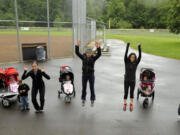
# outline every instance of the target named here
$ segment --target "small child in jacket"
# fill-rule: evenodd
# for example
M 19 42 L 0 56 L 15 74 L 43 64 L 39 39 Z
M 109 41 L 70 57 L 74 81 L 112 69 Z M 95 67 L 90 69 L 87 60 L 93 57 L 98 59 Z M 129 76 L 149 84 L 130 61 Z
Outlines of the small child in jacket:
M 29 111 L 30 110 L 29 106 L 28 95 L 29 88 L 30 89 L 28 85 L 22 82 L 22 80 L 19 80 L 18 83 L 19 87 L 18 88 L 19 95 L 21 104 L 21 111 L 25 111 L 25 110 Z

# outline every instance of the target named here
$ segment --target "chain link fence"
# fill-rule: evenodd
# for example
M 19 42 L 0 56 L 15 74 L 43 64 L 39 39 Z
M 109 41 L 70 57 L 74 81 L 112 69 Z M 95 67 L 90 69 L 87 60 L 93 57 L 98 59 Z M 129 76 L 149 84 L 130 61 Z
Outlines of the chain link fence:
M 2 16 L 0 11 L 0 43 L 1 52 L 0 63 L 16 61 L 23 61 L 23 55 L 22 48 L 23 44 L 43 44 L 47 45 L 47 52 L 48 58 L 53 58 L 72 57 L 74 52 L 74 44 L 76 44 L 78 40 L 82 40 L 83 47 L 90 42 L 95 40 L 105 43 L 105 24 L 90 18 L 86 18 L 86 5 L 85 1 L 78 0 L 78 4 L 71 0 L 61 1 L 63 0 L 57 0 L 53 1 L 49 0 L 39 0 L 39 6 L 27 1 L 19 0 L 2 0 L 0 3 L 0 10 L 4 7 L 8 7 L 7 10 L 3 10 L 4 17 Z M 73 3 L 76 7 L 76 12 L 72 11 Z M 73 19 L 77 19 L 77 22 L 74 22 Z M 30 13 L 28 8 L 32 8 Z M 36 14 L 36 17 L 32 16 L 32 14 Z M 82 8 L 82 10 L 78 10 L 78 8 Z M 73 29 L 76 25 L 77 29 Z M 80 17 L 75 15 L 80 14 Z M 83 23 L 79 23 L 80 20 Z
M 102 22 L 100 22 L 96 20 L 91 18 L 87 18 L 86 23 L 86 32 L 87 30 L 86 34 L 87 32 L 86 37 L 86 43 L 89 44 L 95 44 L 94 41 L 98 41 L 103 48 L 105 44 L 106 46 L 106 39 L 105 41 L 106 31 L 105 24 Z

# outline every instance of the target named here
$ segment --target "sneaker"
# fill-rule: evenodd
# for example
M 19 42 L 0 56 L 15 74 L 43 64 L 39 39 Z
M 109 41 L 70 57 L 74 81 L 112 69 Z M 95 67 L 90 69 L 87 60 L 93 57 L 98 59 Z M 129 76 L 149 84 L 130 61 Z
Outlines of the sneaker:
M 44 111 L 43 109 L 38 111 L 41 113 L 45 112 Z
M 91 107 L 95 106 L 94 105 L 94 101 L 91 101 Z
M 84 108 L 85 104 L 85 100 L 82 100 L 82 105 Z
M 40 113 L 40 110 L 36 110 L 35 113 Z
M 180 121 L 180 114 L 178 117 L 178 121 Z
M 125 112 L 126 110 L 127 104 L 124 104 L 123 109 Z
M 130 104 L 130 110 L 132 113 L 133 109 L 133 104 Z
M 25 110 L 26 109 L 21 109 L 21 112 L 24 112 Z
M 26 108 L 27 111 L 31 110 L 29 109 L 31 108 Z

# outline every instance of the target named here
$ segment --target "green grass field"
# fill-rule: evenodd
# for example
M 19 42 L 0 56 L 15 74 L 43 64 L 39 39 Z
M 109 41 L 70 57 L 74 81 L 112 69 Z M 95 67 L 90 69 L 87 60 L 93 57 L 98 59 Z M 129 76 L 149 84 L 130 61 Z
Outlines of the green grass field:
M 41 32 L 29 31 L 31 32 L 27 31 L 29 32 L 22 31 L 24 32 L 20 32 L 20 35 L 48 35 L 48 32 L 44 32 L 40 31 Z M 56 32 L 52 31 L 51 34 L 51 36 L 72 36 L 72 32 Z M 14 31 L 2 31 L 4 32 L 0 32 L 0 35 L 5 35 L 3 34 L 10 35 L 14 35 L 17 33 Z
M 176 35 L 172 34 L 165 30 L 163 31 L 156 31 L 153 33 L 150 32 L 146 30 L 127 30 L 129 31 L 123 30 L 109 30 L 107 33 L 107 38 L 110 39 L 119 39 L 125 41 L 126 43 L 129 42 L 131 43 L 131 47 L 137 49 L 137 44 L 140 43 L 142 44 L 142 48 L 143 52 L 144 52 L 165 57 L 167 57 L 176 59 L 180 59 L 180 35 Z
M 21 31 L 20 29 L 20 35 L 48 35 L 48 31 L 47 28 L 41 28 L 31 27 L 29 31 Z M 72 36 L 72 29 L 70 28 L 51 28 L 50 31 L 51 36 Z M 0 31 L 0 35 L 14 35 L 16 34 L 16 30 L 14 29 L 9 30 L 8 28 L 8 30 L 4 29 L 3 30 L 1 29 Z
M 131 47 L 137 49 L 137 44 L 140 43 L 142 44 L 142 48 L 143 52 L 144 52 L 155 55 L 166 57 L 177 59 L 180 59 L 180 34 L 178 35 L 177 35 L 170 33 L 166 30 L 155 30 L 155 32 L 149 32 L 149 30 L 138 30 L 140 29 L 134 30 L 135 29 L 131 30 L 124 29 L 119 30 L 115 29 L 117 30 L 107 30 L 107 36 L 106 34 L 107 39 L 117 39 L 122 40 L 126 42 L 130 42 L 131 43 Z M 68 28 L 60 29 L 53 29 L 52 27 L 51 32 L 51 36 L 72 36 L 72 29 Z M 35 28 L 28 31 L 20 31 L 20 35 L 48 35 L 47 29 L 41 29 L 37 30 L 37 28 Z M 16 34 L 16 30 L 0 30 L 0 36 L 1 34 L 3 35 L 5 34 L 10 35 L 14 35 Z

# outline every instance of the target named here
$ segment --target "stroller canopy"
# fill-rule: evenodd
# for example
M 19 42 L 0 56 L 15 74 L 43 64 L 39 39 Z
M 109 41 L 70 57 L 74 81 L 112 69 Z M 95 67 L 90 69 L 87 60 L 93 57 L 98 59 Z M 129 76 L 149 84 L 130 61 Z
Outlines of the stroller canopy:
M 63 66 L 61 67 L 60 68 L 60 79 L 61 81 L 65 79 L 67 74 L 68 75 L 69 75 L 71 80 L 73 81 L 74 79 L 74 75 L 72 71 L 71 67 L 67 66 Z
M 153 69 L 149 68 L 143 68 L 141 69 L 140 80 L 143 80 L 144 76 L 147 76 L 149 80 L 150 79 L 152 81 L 156 80 L 155 79 L 155 73 Z
M 5 75 L 5 71 L 4 70 L 0 68 L 0 73 L 1 75 Z
M 19 74 L 17 70 L 15 68 L 11 67 L 9 68 L 7 68 L 6 71 L 6 75 L 9 76 L 13 75 L 18 76 Z

